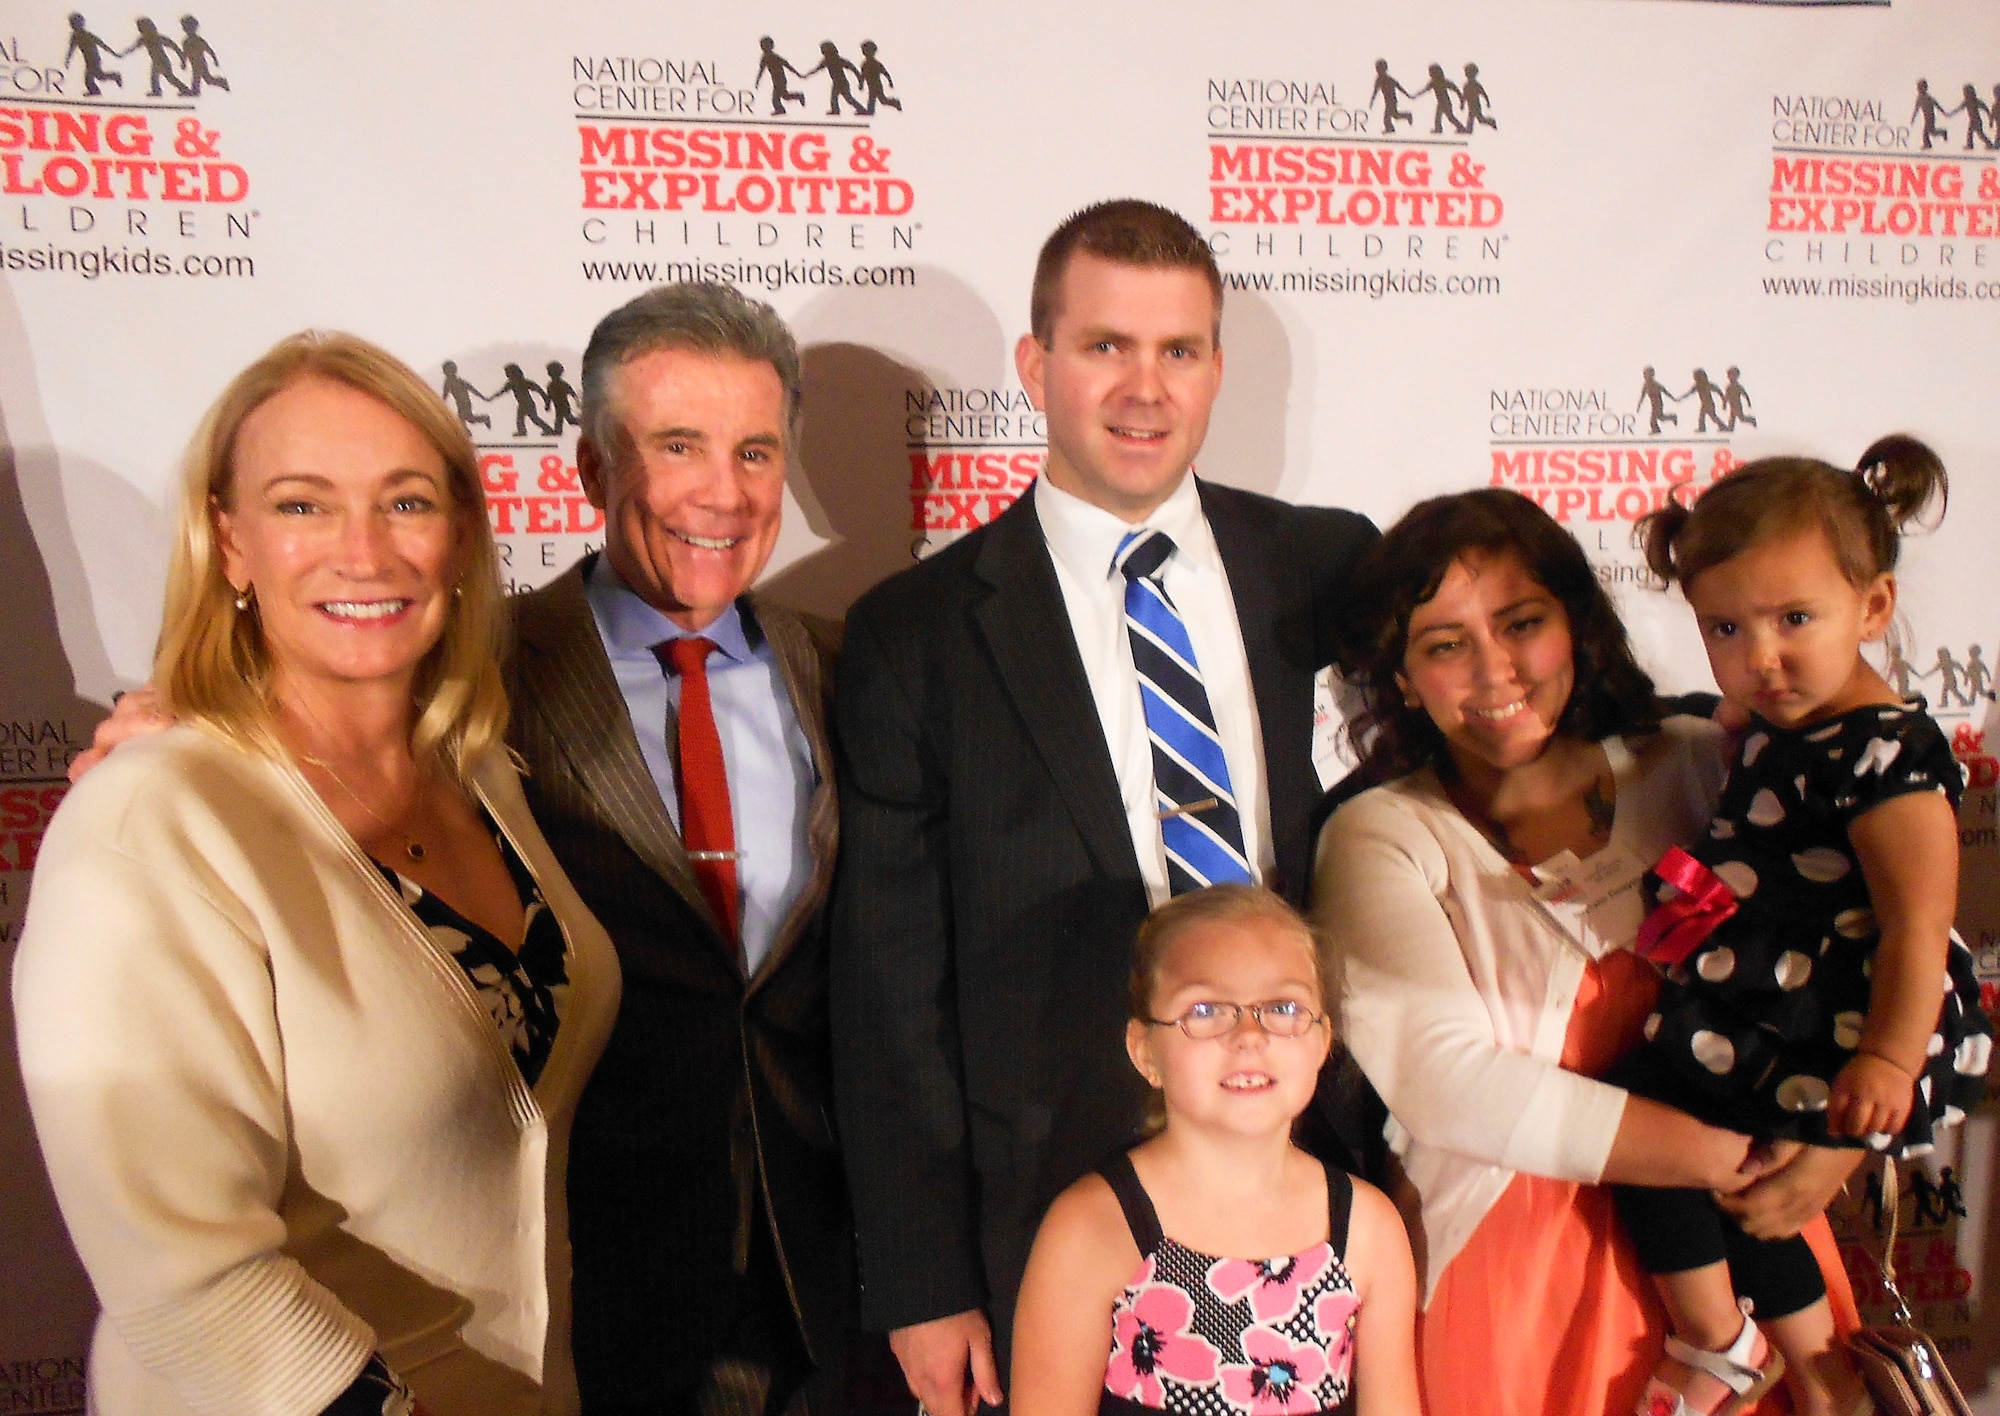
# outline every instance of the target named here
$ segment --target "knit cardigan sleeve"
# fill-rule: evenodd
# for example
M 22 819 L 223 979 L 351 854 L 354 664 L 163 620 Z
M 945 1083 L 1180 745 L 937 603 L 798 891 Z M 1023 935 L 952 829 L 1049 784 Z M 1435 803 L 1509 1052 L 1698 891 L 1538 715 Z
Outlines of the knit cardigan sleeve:
M 173 1386 L 192 1408 L 219 1416 L 319 1412 L 350 1383 L 376 1346 L 371 1329 L 280 1249 L 287 1231 L 278 1209 L 291 1166 L 284 1041 L 278 1026 L 269 956 L 198 841 L 173 843 L 171 828 L 124 830 L 144 808 L 105 790 L 75 793 L 46 836 L 14 975 L 14 999 L 24 1080 L 41 1146 L 66 1223 L 107 1316 L 140 1361 Z
M 1335 961 L 1345 1040 L 1397 1122 L 1414 1140 L 1488 1165 L 1566 1180 L 1594 1183 L 1601 1174 L 1624 1110 L 1625 1092 L 1562 1068 L 1555 1055 L 1532 1055 L 1523 1045 L 1505 1046 L 1496 1034 L 1494 993 L 1507 985 L 1509 940 L 1494 936 L 1512 905 L 1458 896 L 1466 881 L 1454 878 L 1439 838 L 1391 789 L 1377 789 L 1344 806 L 1322 835 L 1315 885 L 1316 911 Z

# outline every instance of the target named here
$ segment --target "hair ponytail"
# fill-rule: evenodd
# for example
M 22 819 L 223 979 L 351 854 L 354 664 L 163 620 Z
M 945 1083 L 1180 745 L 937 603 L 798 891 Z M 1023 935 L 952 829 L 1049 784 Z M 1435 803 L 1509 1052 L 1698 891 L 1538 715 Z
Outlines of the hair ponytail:
M 1674 553 L 1675 542 L 1687 525 L 1692 512 L 1671 494 L 1662 506 L 1640 518 L 1634 527 L 1633 538 L 1641 550 L 1648 569 L 1663 583 L 1673 583 L 1681 577 Z
M 1942 514 L 1948 488 L 1943 463 L 1929 446 L 1908 434 L 1895 434 L 1875 440 L 1850 472 L 1813 458 L 1786 456 L 1762 458 L 1746 463 L 1710 486 L 1689 509 L 1672 502 L 1642 518 L 1634 531 L 1650 570 L 1664 581 L 1686 585 L 1707 570 L 1759 544 L 1817 529 L 1824 533 L 1846 579 L 1857 587 L 1895 569 L 1905 528 L 1935 524 Z M 1925 514 L 1935 501 L 1939 516 L 1926 522 Z
M 1907 434 L 1892 434 L 1876 440 L 1859 458 L 1853 474 L 1882 507 L 1894 532 L 1900 535 L 1912 524 L 1924 525 L 1923 516 L 1932 502 L 1937 501 L 1937 520 L 1941 520 L 1948 503 L 1948 478 L 1941 460 L 1928 445 Z

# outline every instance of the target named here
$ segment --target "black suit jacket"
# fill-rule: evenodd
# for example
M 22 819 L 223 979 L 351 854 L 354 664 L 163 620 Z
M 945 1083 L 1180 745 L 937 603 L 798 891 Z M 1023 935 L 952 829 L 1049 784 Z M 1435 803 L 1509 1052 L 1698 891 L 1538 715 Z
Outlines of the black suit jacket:
M 725 1336 L 753 1224 L 772 1224 L 797 1321 L 821 1371 L 836 1380 L 851 1295 L 851 1226 L 830 1108 L 825 901 L 832 876 L 837 816 L 824 714 L 834 645 L 832 626 L 758 603 L 753 618 L 774 650 L 819 773 L 807 820 L 815 872 L 757 974 L 745 979 L 735 949 L 720 936 L 668 812 L 647 769 L 582 589 L 588 562 L 515 602 L 511 740 L 530 768 L 524 785 L 536 820 L 583 899 L 610 933 L 623 969 L 624 993 L 613 1033 L 580 1103 L 571 1137 L 568 1182 L 574 1267 L 574 1353 L 585 1404 L 654 1400 L 697 1379 Z
M 1145 1092 L 1122 1047 L 1132 938 L 1149 907 L 1109 754 L 1032 497 L 1026 497 L 990 525 L 876 588 L 850 612 L 838 675 L 835 730 L 844 809 L 833 952 L 836 1088 L 860 1238 L 863 1325 L 888 1329 L 976 1307 L 988 1308 L 1004 1352 L 1015 1294 L 1039 1217 L 1056 1194 L 1134 1137 Z M 1376 538 L 1366 518 L 1203 484 L 1199 490 L 1235 599 L 1261 724 L 1279 888 L 1297 903 L 1309 880 L 1309 822 L 1320 791 L 1310 759 L 1314 672 L 1330 659 L 1332 608 L 1347 569 Z

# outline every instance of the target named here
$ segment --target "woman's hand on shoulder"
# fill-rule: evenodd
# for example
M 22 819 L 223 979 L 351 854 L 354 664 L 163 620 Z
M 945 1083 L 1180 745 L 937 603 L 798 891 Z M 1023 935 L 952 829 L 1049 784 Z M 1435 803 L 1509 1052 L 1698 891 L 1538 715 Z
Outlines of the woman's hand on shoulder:
M 1008 1398 L 1013 1416 L 1083 1416 L 1097 1411 L 1110 1353 L 1111 1309 L 1141 1262 L 1116 1196 L 1103 1178 L 1090 1174 L 1064 1191 L 1051 1206 L 1036 1235 L 1017 1303 Z
M 1356 1178 L 1345 1259 L 1360 1303 L 1354 1334 L 1354 1376 L 1358 1416 L 1404 1416 L 1419 1409 L 1414 1334 L 1417 1282 L 1411 1248 L 1403 1218 L 1386 1195 L 1368 1183 Z

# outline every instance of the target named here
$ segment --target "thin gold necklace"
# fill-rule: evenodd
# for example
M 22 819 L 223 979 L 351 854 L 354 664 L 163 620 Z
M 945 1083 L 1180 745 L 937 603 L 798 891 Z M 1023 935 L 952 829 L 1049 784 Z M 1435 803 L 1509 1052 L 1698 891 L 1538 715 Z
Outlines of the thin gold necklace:
M 382 828 L 383 833 L 402 839 L 405 853 L 411 861 L 420 862 L 426 858 L 427 850 L 421 841 L 406 830 L 399 829 L 377 811 L 349 785 L 331 763 L 321 758 L 302 753 L 300 760 L 324 771 L 345 794 Z M 302 702 L 297 707 L 323 738 L 330 740 L 330 735 L 308 705 Z M 425 779 L 420 775 L 409 808 L 404 814 L 406 819 L 422 803 L 425 786 Z
M 421 862 L 427 857 L 427 850 L 421 841 L 405 830 L 401 830 L 386 819 L 352 788 L 328 761 L 307 755 L 302 757 L 303 761 L 324 771 L 350 799 L 376 821 L 385 833 L 393 837 L 403 838 L 405 852 L 411 861 Z M 420 778 L 417 791 L 412 800 L 412 811 L 422 799 L 423 786 Z

